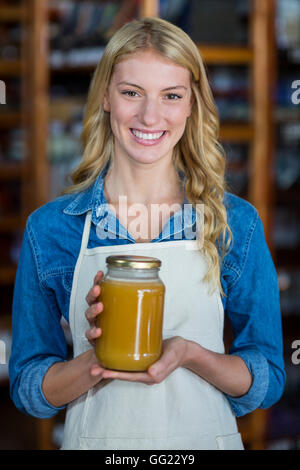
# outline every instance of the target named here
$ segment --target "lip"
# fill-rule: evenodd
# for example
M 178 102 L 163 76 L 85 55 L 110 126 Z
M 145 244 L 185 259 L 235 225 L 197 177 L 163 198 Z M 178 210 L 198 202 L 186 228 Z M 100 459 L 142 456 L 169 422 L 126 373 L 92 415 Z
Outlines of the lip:
M 144 146 L 151 146 L 159 144 L 163 141 L 166 136 L 168 132 L 163 130 L 157 131 L 159 130 L 155 130 L 149 131 L 150 130 L 145 131 L 140 129 L 134 128 L 130 128 L 130 134 L 134 140 L 136 142 Z M 133 134 L 132 129 L 146 134 L 159 133 L 164 132 L 160 138 L 159 139 L 149 140 L 142 139 Z
M 131 130 L 133 130 L 146 134 L 152 134 L 166 132 L 164 129 L 156 130 L 143 129 L 135 128 L 131 128 Z

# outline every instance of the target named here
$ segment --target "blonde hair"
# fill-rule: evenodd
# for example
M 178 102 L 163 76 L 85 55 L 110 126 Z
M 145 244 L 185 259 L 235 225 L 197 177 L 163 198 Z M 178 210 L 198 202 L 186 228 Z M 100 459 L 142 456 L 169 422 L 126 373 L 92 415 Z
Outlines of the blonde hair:
M 191 86 L 194 98 L 191 115 L 187 120 L 185 131 L 182 137 L 174 148 L 173 161 L 176 169 L 184 173 L 185 185 L 185 193 L 188 200 L 197 210 L 196 204 L 204 204 L 204 227 L 203 242 L 200 248 L 208 261 L 208 269 L 203 281 L 212 282 L 214 291 L 217 286 L 223 296 L 224 294 L 220 280 L 220 269 L 221 261 L 225 255 L 231 241 L 231 232 L 227 222 L 227 215 L 223 200 L 225 189 L 225 155 L 222 147 L 218 141 L 219 133 L 219 122 L 217 113 L 203 62 L 197 47 L 187 34 L 179 28 L 165 20 L 154 18 L 146 18 L 129 22 L 116 32 L 109 42 L 95 71 L 90 85 L 82 130 L 83 157 L 78 167 L 71 174 L 73 185 L 65 189 L 64 193 L 72 193 L 82 191 L 92 185 L 99 174 L 113 158 L 113 138 L 109 115 L 103 108 L 103 99 L 110 82 L 115 65 L 129 54 L 148 49 L 154 50 L 190 71 L 191 79 Z

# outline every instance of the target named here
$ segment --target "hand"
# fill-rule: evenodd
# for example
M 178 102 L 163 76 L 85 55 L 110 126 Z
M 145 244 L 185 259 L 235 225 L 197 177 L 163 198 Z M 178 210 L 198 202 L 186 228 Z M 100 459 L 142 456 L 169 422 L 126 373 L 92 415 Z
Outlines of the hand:
M 103 272 L 99 270 L 94 278 L 94 282 L 92 287 L 89 291 L 86 297 L 86 301 L 89 306 L 85 312 L 85 315 L 89 323 L 90 327 L 85 333 L 86 337 L 89 341 L 92 346 L 95 347 L 96 339 L 101 336 L 101 329 L 97 327 L 97 317 L 103 310 L 103 303 L 98 301 L 101 290 L 100 286 L 100 282 L 103 277 Z
M 95 349 L 96 339 L 101 336 L 101 328 L 97 328 L 97 317 L 103 310 L 103 303 L 98 301 L 99 296 L 101 291 L 100 283 L 103 278 L 104 273 L 99 270 L 94 278 L 93 286 L 89 291 L 86 297 L 86 301 L 89 306 L 85 312 L 85 315 L 89 323 L 90 327 L 85 333 L 86 337 L 93 348 L 93 355 L 94 363 L 91 368 L 91 375 L 95 376 L 101 374 L 104 370 L 99 364 L 96 357 L 95 353 Z
M 181 337 L 177 336 L 172 338 L 164 339 L 162 347 L 162 354 L 158 361 L 157 361 L 148 368 L 147 372 L 123 372 L 108 370 L 103 370 L 103 378 L 125 380 L 133 382 L 140 382 L 149 385 L 157 384 L 161 382 L 177 368 L 184 364 L 188 341 Z

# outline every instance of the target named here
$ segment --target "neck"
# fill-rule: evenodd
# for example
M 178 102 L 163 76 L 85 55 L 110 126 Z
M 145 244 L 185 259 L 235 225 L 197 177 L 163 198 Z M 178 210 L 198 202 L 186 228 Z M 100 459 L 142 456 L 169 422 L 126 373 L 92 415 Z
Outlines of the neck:
M 105 178 L 104 185 L 105 196 L 108 203 L 117 204 L 120 196 L 126 196 L 129 204 L 137 203 L 141 203 L 145 205 L 161 203 L 179 202 L 183 203 L 184 195 L 184 191 L 175 167 L 171 164 L 166 165 L 165 162 L 159 162 L 154 165 L 137 164 L 129 165 L 121 161 L 114 161 Z

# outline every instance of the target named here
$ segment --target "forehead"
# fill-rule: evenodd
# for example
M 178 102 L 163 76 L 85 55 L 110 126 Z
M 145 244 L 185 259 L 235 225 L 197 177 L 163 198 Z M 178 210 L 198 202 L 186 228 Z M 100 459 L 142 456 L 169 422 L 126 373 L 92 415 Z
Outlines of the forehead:
M 188 86 L 190 81 L 190 72 L 184 67 L 177 64 L 171 60 L 154 51 L 144 51 L 131 54 L 115 65 L 111 81 L 111 83 L 116 84 L 121 81 L 133 82 L 140 85 L 139 81 L 150 84 L 155 84 L 163 86 L 173 86 L 183 85 Z

